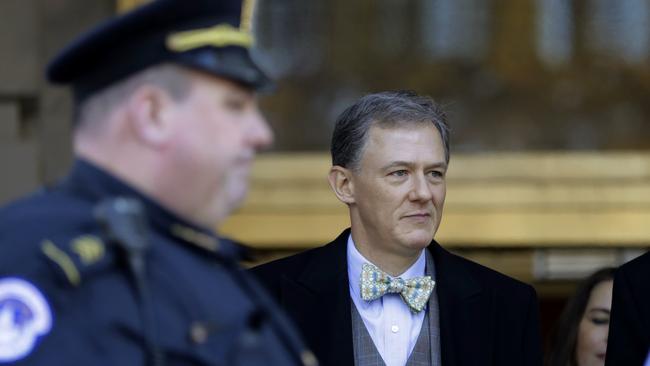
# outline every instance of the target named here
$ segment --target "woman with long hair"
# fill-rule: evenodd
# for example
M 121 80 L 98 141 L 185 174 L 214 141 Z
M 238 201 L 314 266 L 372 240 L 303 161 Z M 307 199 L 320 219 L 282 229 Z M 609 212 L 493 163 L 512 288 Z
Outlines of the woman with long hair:
M 581 282 L 573 296 L 569 299 L 559 319 L 551 340 L 551 347 L 546 361 L 546 366 L 604 366 L 611 305 L 614 272 L 615 268 L 604 268 L 597 271 Z

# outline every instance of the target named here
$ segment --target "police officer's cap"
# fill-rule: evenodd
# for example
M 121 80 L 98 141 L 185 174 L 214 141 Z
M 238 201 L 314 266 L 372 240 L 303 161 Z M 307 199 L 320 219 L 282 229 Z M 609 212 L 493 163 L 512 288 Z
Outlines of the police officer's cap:
M 74 41 L 52 60 L 47 69 L 47 79 L 56 84 L 71 84 L 76 99 L 80 101 L 105 87 L 145 68 L 165 62 L 175 63 L 234 81 L 256 90 L 269 88 L 272 83 L 251 58 L 250 49 L 253 44 L 253 36 L 251 32 L 251 19 L 254 5 L 252 0 L 156 0 L 132 11 L 116 17 L 95 28 Z

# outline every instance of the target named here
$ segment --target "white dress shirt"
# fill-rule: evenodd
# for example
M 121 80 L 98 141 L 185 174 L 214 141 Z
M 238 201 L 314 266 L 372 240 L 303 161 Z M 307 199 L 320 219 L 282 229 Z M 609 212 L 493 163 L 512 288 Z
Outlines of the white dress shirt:
M 387 366 L 404 366 L 416 343 L 420 333 L 424 317 L 425 311 L 413 314 L 401 298 L 400 294 L 389 293 L 379 299 L 369 302 L 362 299 L 360 292 L 360 280 L 363 263 L 375 264 L 366 259 L 356 248 L 351 234 L 347 243 L 348 274 L 350 295 L 379 353 Z M 425 275 L 426 259 L 424 249 L 416 262 L 398 277 L 405 279 Z

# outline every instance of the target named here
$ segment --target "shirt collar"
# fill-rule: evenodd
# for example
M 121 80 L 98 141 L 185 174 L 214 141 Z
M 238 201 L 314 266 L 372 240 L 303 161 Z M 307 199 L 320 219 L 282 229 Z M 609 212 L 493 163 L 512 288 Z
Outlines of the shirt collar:
M 348 273 L 350 288 L 355 297 L 360 298 L 360 281 L 362 266 L 365 263 L 374 264 L 363 256 L 357 249 L 351 234 L 350 233 L 347 243 L 347 253 Z M 426 254 L 423 248 L 419 257 L 408 269 L 398 276 L 406 280 L 411 278 L 425 275 L 426 263 Z

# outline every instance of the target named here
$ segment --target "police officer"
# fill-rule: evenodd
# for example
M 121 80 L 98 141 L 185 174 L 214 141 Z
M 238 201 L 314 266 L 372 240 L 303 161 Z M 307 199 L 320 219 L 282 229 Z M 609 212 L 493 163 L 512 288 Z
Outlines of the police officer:
M 60 184 L 0 209 L 0 363 L 63 365 L 263 365 L 316 364 L 311 354 L 304 348 L 289 323 L 235 264 L 240 249 L 228 240 L 221 239 L 210 229 L 221 223 L 244 198 L 254 152 L 270 144 L 273 135 L 257 107 L 256 92 L 270 83 L 248 54 L 254 39 L 250 31 L 251 2 L 238 0 L 157 0 L 96 27 L 69 45 L 48 65 L 47 76 L 53 83 L 72 86 L 76 110 L 73 141 L 76 159 L 70 173 Z

